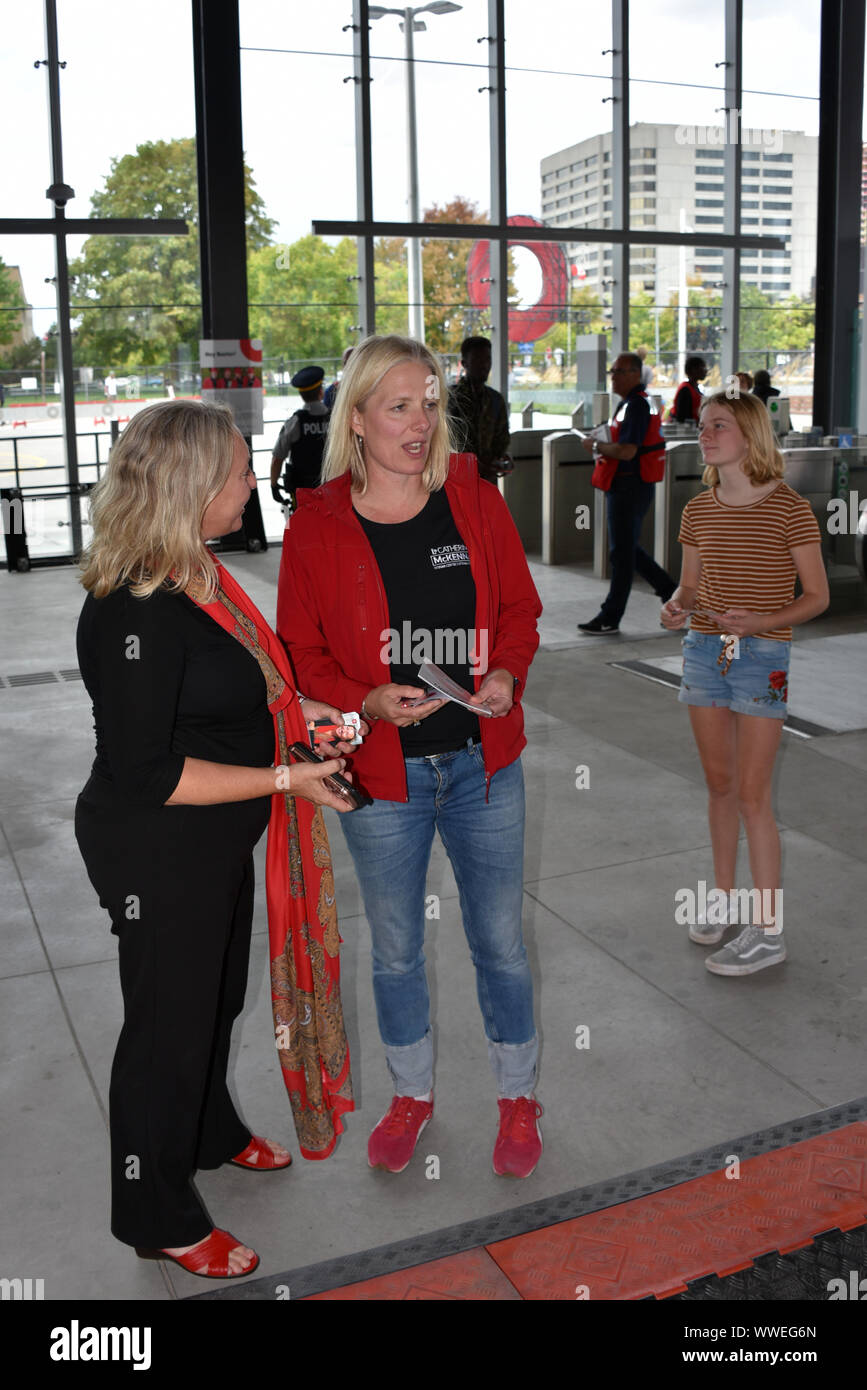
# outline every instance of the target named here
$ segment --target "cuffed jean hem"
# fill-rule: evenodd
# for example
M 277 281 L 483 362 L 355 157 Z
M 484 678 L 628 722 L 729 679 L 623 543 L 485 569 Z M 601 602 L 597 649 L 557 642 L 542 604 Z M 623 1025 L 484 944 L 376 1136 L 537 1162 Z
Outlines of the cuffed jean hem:
M 416 1043 L 404 1046 L 394 1046 L 386 1045 L 385 1050 L 388 1069 L 394 1085 L 395 1096 L 418 1096 L 427 1095 L 433 1088 L 433 1066 L 434 1056 L 432 1031 L 429 1027 L 423 1038 Z
M 507 1044 L 487 1040 L 489 1059 L 501 1099 L 513 1099 L 533 1093 L 537 1073 L 538 1039 L 536 1035 L 529 1041 L 522 1044 Z
M 537 1075 L 538 1039 L 535 1035 L 529 1042 L 521 1044 L 504 1044 L 487 1039 L 489 1059 L 500 1099 L 515 1099 L 533 1092 Z M 417 1043 L 405 1046 L 386 1046 L 385 1051 L 388 1069 L 392 1079 L 395 1094 L 399 1096 L 423 1096 L 433 1090 L 433 1066 L 434 1056 L 432 1030 L 428 1029 L 424 1037 Z

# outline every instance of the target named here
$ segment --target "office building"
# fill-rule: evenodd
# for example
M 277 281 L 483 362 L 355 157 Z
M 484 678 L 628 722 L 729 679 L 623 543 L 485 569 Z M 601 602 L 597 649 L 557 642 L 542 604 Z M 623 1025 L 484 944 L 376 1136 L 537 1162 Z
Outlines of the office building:
M 771 298 L 810 297 L 815 289 L 818 139 L 793 130 L 743 130 L 742 134 L 741 231 L 787 236 L 787 248 L 744 251 L 741 258 L 741 284 L 752 285 Z M 636 124 L 630 127 L 630 227 L 659 231 L 681 231 L 681 209 L 690 231 L 723 232 L 723 127 Z M 541 214 L 550 225 L 596 228 L 612 225 L 611 132 L 607 131 L 547 156 L 541 162 Z M 669 303 L 679 281 L 679 252 L 677 247 L 633 246 L 630 257 L 630 289 L 653 292 L 659 305 Z M 611 252 L 608 247 L 572 245 L 569 259 L 585 273 L 580 282 L 599 291 L 610 276 Z M 686 251 L 686 275 L 712 287 L 722 282 L 722 250 L 697 247 Z

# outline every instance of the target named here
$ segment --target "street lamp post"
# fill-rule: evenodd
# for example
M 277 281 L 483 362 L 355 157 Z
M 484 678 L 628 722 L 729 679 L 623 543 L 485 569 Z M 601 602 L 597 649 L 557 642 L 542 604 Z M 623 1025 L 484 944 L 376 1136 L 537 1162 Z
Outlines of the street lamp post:
M 416 16 L 425 12 L 440 15 L 458 11 L 463 7 L 448 0 L 436 0 L 426 5 L 396 9 L 370 5 L 367 12 L 373 21 L 391 13 L 400 17 L 405 39 L 407 106 L 408 182 L 408 215 L 410 223 L 418 223 L 420 219 L 418 184 L 418 164 L 413 32 L 426 30 L 425 22 L 416 22 Z M 419 237 L 409 237 L 407 248 L 408 286 L 408 329 L 411 337 L 424 342 L 424 300 L 422 270 L 422 249 Z
M 687 343 L 687 326 L 688 288 L 686 274 L 686 247 L 682 243 L 679 248 L 679 275 L 678 296 L 679 300 L 678 319 L 678 364 L 680 377 L 684 377 Z M 680 208 L 680 231 L 682 235 L 694 231 L 687 222 L 685 208 Z

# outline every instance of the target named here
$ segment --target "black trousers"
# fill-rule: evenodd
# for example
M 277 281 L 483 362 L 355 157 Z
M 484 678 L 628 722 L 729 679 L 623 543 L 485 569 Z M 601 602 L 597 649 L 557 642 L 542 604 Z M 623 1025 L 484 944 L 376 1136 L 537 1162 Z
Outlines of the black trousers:
M 270 799 L 203 807 L 176 806 L 142 809 L 120 801 L 110 784 L 92 777 L 76 804 L 76 835 L 89 875 L 117 935 L 124 1018 L 111 1073 L 110 1096 L 112 1231 L 124 1243 L 160 1248 L 196 1244 L 214 1225 L 191 1183 L 195 1168 L 216 1168 L 244 1149 L 251 1136 L 229 1096 L 226 1074 L 233 1021 L 242 1011 L 247 979 L 254 890 L 252 850 L 269 820 Z
M 648 582 L 664 603 L 669 599 L 677 587 L 675 582 L 638 543 L 643 520 L 653 500 L 655 484 L 643 481 L 637 474 L 623 474 L 619 469 L 606 496 L 611 576 L 609 591 L 601 606 L 600 614 L 607 623 L 618 625 L 627 605 L 635 571 Z

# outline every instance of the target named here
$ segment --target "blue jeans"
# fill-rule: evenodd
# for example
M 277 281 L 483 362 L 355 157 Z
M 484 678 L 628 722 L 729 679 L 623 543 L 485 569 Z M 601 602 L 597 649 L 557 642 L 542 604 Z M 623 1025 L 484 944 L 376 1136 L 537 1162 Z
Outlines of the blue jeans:
M 457 751 L 406 760 L 409 803 L 382 801 L 339 818 L 358 876 L 372 938 L 373 982 L 379 1027 L 396 1094 L 422 1096 L 433 1088 L 433 1043 L 424 953 L 426 876 L 435 829 L 439 831 L 458 885 L 465 932 L 476 972 L 477 989 L 492 1067 L 501 1097 L 513 1098 L 533 1092 L 538 1048 L 533 1017 L 532 981 L 521 931 L 523 879 L 524 789 L 520 759 L 495 774 L 490 783 L 489 800 L 485 801 L 485 772 L 480 743 Z
M 638 543 L 644 518 L 653 500 L 655 484 L 641 480 L 637 474 L 624 475 L 618 471 L 606 496 L 611 576 L 609 592 L 601 606 L 600 615 L 607 623 L 618 625 L 622 619 L 630 593 L 635 570 L 646 580 L 663 601 L 668 601 L 677 586 L 672 579 Z

